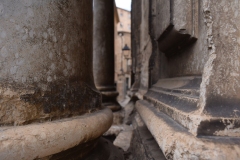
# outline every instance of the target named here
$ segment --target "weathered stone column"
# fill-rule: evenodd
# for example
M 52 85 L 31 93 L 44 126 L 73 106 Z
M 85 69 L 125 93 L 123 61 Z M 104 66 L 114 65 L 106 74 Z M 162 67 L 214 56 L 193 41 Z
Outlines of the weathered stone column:
M 82 156 L 88 153 L 95 145 L 97 139 L 111 126 L 112 120 L 112 113 L 107 109 L 101 110 L 101 94 L 96 90 L 93 79 L 92 56 L 92 0 L 74 0 L 68 1 L 50 0 L 52 1 L 44 0 L 35 1 L 29 0 L 1 0 L 0 5 L 0 92 L 1 99 L 0 104 L 0 125 L 8 127 L 0 127 L 1 132 L 0 145 L 0 159 L 32 159 L 41 158 L 55 154 L 79 145 L 77 156 Z M 93 113 L 82 116 L 81 115 L 86 113 Z M 68 159 L 65 154 L 65 159 Z
M 102 92 L 102 96 L 103 104 L 108 107 L 115 111 L 122 108 L 117 104 L 116 99 L 117 95 L 116 88 L 114 81 L 114 1 L 110 0 L 94 0 L 94 28 L 93 51 L 93 59 L 94 75 L 94 79 L 97 89 Z

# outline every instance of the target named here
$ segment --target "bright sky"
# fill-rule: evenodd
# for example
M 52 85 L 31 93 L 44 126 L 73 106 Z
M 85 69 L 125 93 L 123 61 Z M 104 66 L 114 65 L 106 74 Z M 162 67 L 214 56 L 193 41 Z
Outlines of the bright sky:
M 115 0 L 117 7 L 125 9 L 130 11 L 131 9 L 131 1 L 133 0 Z

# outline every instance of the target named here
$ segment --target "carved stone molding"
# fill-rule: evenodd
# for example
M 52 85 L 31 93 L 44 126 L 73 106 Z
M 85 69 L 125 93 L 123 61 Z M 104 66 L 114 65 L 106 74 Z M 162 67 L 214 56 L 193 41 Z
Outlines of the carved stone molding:
M 225 159 L 239 159 L 240 149 L 240 144 L 239 146 L 240 139 L 231 137 L 218 137 L 218 138 L 210 136 L 202 136 L 196 137 L 191 134 L 183 127 L 177 123 L 171 118 L 164 113 L 160 112 L 151 104 L 145 101 L 138 101 L 136 105 L 136 109 L 149 130 L 158 144 L 167 159 L 210 159 L 214 160 Z
M 30 160 L 38 158 L 42 158 L 53 155 L 71 148 L 78 145 L 83 146 L 83 148 L 88 147 L 88 150 L 83 149 L 79 152 L 83 155 L 88 154 L 95 145 L 93 141 L 95 142 L 101 135 L 109 129 L 112 123 L 112 119 L 113 117 L 112 112 L 108 109 L 104 109 L 99 111 L 81 116 L 43 123 L 37 123 L 23 126 L 11 127 L 1 127 L 0 150 L 0 160 L 15 159 L 21 159 Z M 50 159 L 50 157 L 45 159 Z
M 199 7 L 198 0 L 169 0 L 171 1 L 165 0 L 151 0 L 151 13 L 152 17 L 150 20 L 151 29 L 150 34 L 152 38 L 158 41 L 158 46 L 160 51 L 164 53 L 167 57 L 175 55 L 180 53 L 186 48 L 192 44 L 197 40 L 198 36 L 198 17 L 199 17 L 198 13 Z

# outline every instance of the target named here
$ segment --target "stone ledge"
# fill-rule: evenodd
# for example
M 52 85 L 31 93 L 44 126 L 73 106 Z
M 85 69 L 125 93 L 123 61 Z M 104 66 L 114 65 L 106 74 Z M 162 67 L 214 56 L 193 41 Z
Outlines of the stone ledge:
M 165 155 L 167 159 L 175 159 L 179 160 L 192 159 L 204 159 L 219 160 L 230 159 L 235 160 L 239 159 L 240 155 L 240 138 L 222 137 L 216 137 L 208 136 L 196 137 L 190 133 L 183 127 L 177 123 L 172 119 L 163 113 L 159 112 L 150 104 L 145 101 L 137 101 L 136 108 L 141 117 L 158 144 Z
M 240 137 L 240 119 L 236 117 L 230 117 L 226 115 L 216 116 L 218 115 L 209 114 L 203 111 L 203 108 L 199 107 L 202 104 L 199 101 L 199 87 L 202 80 L 201 77 L 196 77 L 181 77 L 164 79 L 160 79 L 157 83 L 152 86 L 144 96 L 144 100 L 153 105 L 159 111 L 164 113 L 186 128 L 188 129 L 188 131 L 197 136 L 221 136 L 236 137 Z M 218 110 L 221 105 L 219 107 L 214 109 Z M 222 111 L 223 114 L 226 111 Z
M 69 149 L 73 147 L 96 139 L 109 129 L 112 123 L 113 117 L 112 112 L 108 109 L 104 109 L 94 113 L 88 114 L 81 116 L 61 120 L 37 124 L 33 124 L 24 126 L 10 127 L 0 128 L 0 160 L 18 159 L 31 160 L 33 159 L 46 157 L 63 151 Z
M 160 148 L 150 132 L 149 131 L 146 126 L 143 122 L 141 118 L 137 112 L 133 120 L 134 133 L 133 134 L 133 139 L 132 139 L 130 151 L 132 152 L 132 157 L 133 157 L 137 160 L 166 160 Z

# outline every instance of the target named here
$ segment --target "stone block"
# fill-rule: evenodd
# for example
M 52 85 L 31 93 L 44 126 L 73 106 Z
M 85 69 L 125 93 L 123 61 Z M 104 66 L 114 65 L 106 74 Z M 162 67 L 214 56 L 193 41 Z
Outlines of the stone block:
M 114 145 L 119 147 L 123 149 L 125 152 L 129 150 L 127 149 L 129 149 L 132 138 L 133 132 L 132 130 L 127 130 L 129 131 L 123 131 L 119 133 L 119 134 L 114 141 L 113 145 L 114 143 Z

